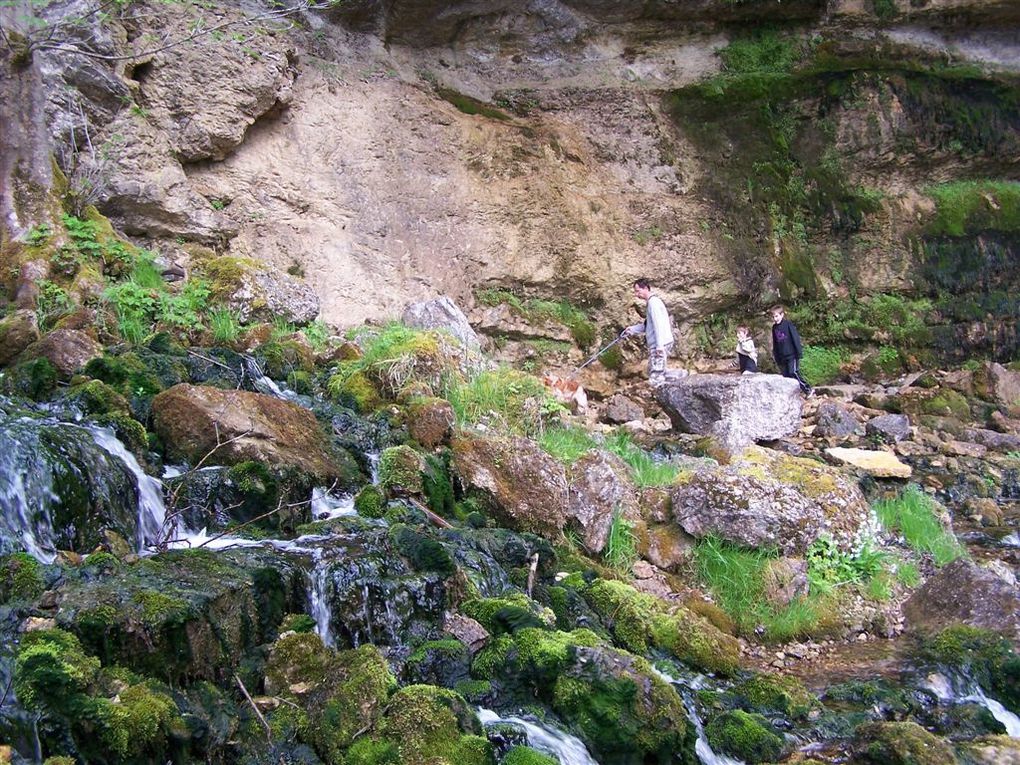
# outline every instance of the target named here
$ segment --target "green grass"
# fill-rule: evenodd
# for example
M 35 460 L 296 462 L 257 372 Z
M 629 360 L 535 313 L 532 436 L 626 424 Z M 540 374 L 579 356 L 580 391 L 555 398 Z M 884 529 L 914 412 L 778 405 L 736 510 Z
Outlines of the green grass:
M 811 595 L 795 599 L 789 605 L 779 608 L 772 606 L 765 598 L 765 572 L 769 562 L 778 556 L 775 550 L 746 550 L 734 547 L 714 537 L 707 537 L 695 546 L 695 562 L 699 576 L 708 587 L 718 603 L 733 619 L 741 634 L 748 637 L 758 635 L 771 642 L 780 642 L 817 634 L 830 607 L 825 595 Z
M 874 508 L 883 527 L 892 532 L 901 534 L 911 548 L 920 552 L 931 554 L 936 566 L 943 566 L 968 553 L 952 533 L 945 530 L 939 520 L 933 500 L 915 485 L 909 485 L 897 498 L 876 501 Z
M 209 316 L 209 321 L 214 340 L 218 344 L 230 344 L 238 338 L 241 328 L 236 314 L 228 308 L 222 307 L 213 310 Z
M 477 300 L 484 305 L 493 306 L 505 304 L 522 316 L 530 323 L 553 322 L 561 324 L 569 329 L 576 344 L 582 348 L 588 348 L 596 340 L 596 329 L 586 313 L 567 301 L 553 301 L 542 299 L 522 299 L 508 290 L 492 289 L 483 289 L 476 294 Z
M 445 396 L 452 406 L 461 425 L 471 424 L 486 419 L 502 430 L 537 437 L 543 430 L 544 416 L 563 407 L 553 400 L 544 384 L 537 377 L 506 367 L 479 373 L 466 382 L 448 385 L 445 391 Z
M 934 235 L 961 236 L 981 231 L 993 230 L 1007 232 L 1020 231 L 1020 181 L 955 181 L 928 187 L 924 192 L 935 201 L 936 211 L 934 217 L 927 226 L 927 233 Z
M 559 461 L 567 465 L 572 464 L 589 451 L 597 447 L 596 442 L 587 431 L 579 428 L 567 428 L 557 427 L 545 429 L 538 439 L 539 444 L 549 454 Z
M 680 473 L 680 469 L 672 463 L 656 461 L 650 454 L 635 444 L 628 433 L 622 430 L 618 430 L 605 439 L 605 449 L 621 458 L 630 467 L 631 477 L 636 486 L 640 488 L 667 486 L 672 484 Z
M 603 556 L 607 564 L 616 571 L 628 573 L 638 558 L 636 547 L 637 541 L 631 524 L 623 518 L 618 507 L 614 512 Z

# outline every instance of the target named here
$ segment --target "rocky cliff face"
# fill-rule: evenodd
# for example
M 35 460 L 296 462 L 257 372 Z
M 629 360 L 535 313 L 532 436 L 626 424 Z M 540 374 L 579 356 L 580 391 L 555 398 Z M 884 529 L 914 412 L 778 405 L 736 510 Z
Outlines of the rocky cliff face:
M 133 2 L 109 19 L 91 15 L 85 2 L 54 3 L 43 12 L 48 24 L 75 18 L 58 49 L 5 50 L 4 95 L 24 106 L 4 127 L 4 278 L 26 259 L 25 236 L 55 214 L 48 200 L 51 152 L 75 189 L 131 237 L 184 265 L 196 245 L 263 261 L 303 276 L 317 291 L 324 320 L 341 325 L 399 315 L 405 303 L 444 292 L 470 307 L 479 288 L 509 288 L 531 297 L 565 297 L 612 324 L 628 321 L 629 283 L 640 274 L 659 281 L 677 321 L 688 328 L 721 311 L 743 316 L 770 299 L 823 300 L 897 290 L 938 297 L 972 288 L 979 297 L 1016 288 L 1019 216 L 998 187 L 968 186 L 966 200 L 938 197 L 939 184 L 962 180 L 1015 181 L 1020 143 L 1018 8 L 1013 2 L 862 0 L 632 2 L 538 0 L 525 4 L 486 0 L 452 3 L 351 0 L 325 10 L 306 9 L 283 18 L 260 5 Z M 1016 346 L 1015 301 L 989 305 L 978 300 L 968 321 L 995 325 L 974 330 L 1000 356 Z M 957 226 L 946 226 L 948 208 L 968 209 Z M 945 310 L 933 323 L 963 322 Z M 693 332 L 681 341 L 694 353 Z

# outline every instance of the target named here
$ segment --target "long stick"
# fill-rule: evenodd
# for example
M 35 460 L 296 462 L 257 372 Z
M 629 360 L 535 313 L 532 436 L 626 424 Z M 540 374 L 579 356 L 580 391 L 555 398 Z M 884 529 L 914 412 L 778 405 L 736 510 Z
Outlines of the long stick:
M 272 735 L 270 726 L 250 695 L 240 677 L 235 672 L 234 677 L 244 696 L 257 716 L 260 722 L 264 728 L 267 735 L 267 739 L 271 741 Z
M 582 364 L 576 368 L 575 372 L 585 368 L 596 360 L 604 353 L 623 339 L 624 335 L 622 332 L 618 337 L 597 352 Z

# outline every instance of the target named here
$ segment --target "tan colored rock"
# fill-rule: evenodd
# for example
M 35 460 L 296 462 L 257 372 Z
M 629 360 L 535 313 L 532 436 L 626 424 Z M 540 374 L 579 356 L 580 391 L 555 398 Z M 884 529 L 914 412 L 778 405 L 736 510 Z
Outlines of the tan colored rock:
M 461 431 L 452 438 L 453 471 L 467 492 L 479 495 L 486 500 L 499 523 L 515 530 L 537 533 L 551 539 L 560 539 L 568 514 L 568 487 L 564 468 L 531 440 L 519 437 L 482 436 L 470 431 Z
M 227 390 L 187 384 L 179 384 L 157 395 L 152 404 L 154 429 L 164 441 L 169 456 L 195 463 L 212 452 L 211 464 L 234 464 L 248 460 L 264 462 L 276 467 L 293 467 L 327 485 L 336 480 L 345 485 L 351 477 L 311 412 L 295 404 L 266 395 L 238 390 Z
M 456 416 L 452 406 L 448 401 L 439 398 L 430 397 L 414 401 L 407 409 L 407 424 L 409 435 L 413 439 L 426 448 L 433 448 L 448 442 L 456 422 Z
M 984 457 L 989 449 L 983 445 L 960 441 L 952 440 L 943 444 L 942 448 L 942 452 L 948 455 L 979 458 Z
M 677 571 L 691 560 L 694 548 L 694 539 L 685 533 L 675 524 L 655 524 L 644 527 L 638 535 L 637 552 L 641 557 L 665 571 Z
M 55 618 L 47 618 L 30 616 L 21 623 L 21 632 L 29 632 L 54 629 L 57 625 Z
M 102 346 L 88 334 L 80 330 L 63 329 L 53 331 L 31 345 L 18 358 L 18 362 L 38 358 L 45 358 L 53 364 L 62 379 L 68 380 L 89 361 L 102 355 Z
M 766 599 L 775 607 L 780 609 L 789 605 L 794 599 L 808 594 L 807 562 L 803 559 L 783 557 L 769 561 L 765 569 L 763 577 Z
M 485 646 L 490 636 L 488 632 L 479 622 L 472 618 L 457 612 L 445 612 L 443 622 L 443 631 L 465 644 L 473 653 Z
M 899 460 L 892 452 L 847 448 L 834 447 L 824 450 L 827 454 L 839 462 L 857 467 L 876 477 L 909 478 L 912 474 L 912 468 Z

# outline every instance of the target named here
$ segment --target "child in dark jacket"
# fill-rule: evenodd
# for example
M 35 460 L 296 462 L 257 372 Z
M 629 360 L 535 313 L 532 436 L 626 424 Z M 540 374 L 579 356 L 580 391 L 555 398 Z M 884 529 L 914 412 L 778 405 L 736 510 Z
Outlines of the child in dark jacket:
M 772 349 L 773 357 L 783 376 L 797 380 L 803 393 L 810 396 L 814 390 L 801 376 L 799 372 L 799 362 L 803 354 L 801 339 L 795 326 L 785 316 L 785 309 L 778 304 L 771 309 L 773 323 L 772 330 Z

